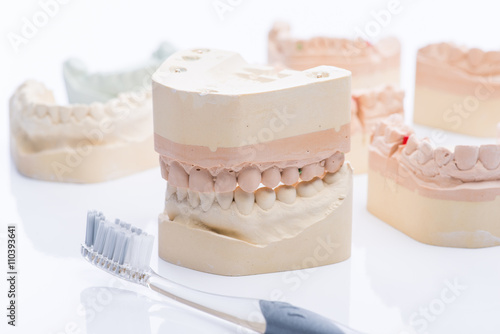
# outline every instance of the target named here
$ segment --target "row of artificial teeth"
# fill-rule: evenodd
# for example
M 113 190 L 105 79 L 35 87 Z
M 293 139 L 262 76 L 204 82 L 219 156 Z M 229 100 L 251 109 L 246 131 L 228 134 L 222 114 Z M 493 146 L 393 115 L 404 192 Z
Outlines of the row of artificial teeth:
M 220 172 L 217 176 L 213 176 L 207 169 L 195 167 L 190 170 L 188 174 L 184 168 L 178 163 L 174 161 L 167 167 L 161 159 L 162 166 L 161 167 L 163 176 L 172 187 L 189 189 L 194 192 L 213 193 L 211 192 L 224 193 L 232 192 L 239 186 L 240 189 L 248 193 L 252 193 L 258 189 L 261 184 L 268 188 L 276 188 L 280 183 L 289 186 L 293 185 L 300 181 L 309 181 L 317 177 L 321 177 L 326 173 L 336 173 L 344 163 L 344 153 L 337 152 L 325 160 L 315 163 L 309 164 L 301 168 L 291 167 L 280 169 L 276 167 L 271 167 L 261 172 L 257 167 L 247 167 L 238 172 L 227 170 Z
M 78 104 L 70 105 L 66 106 L 40 102 L 34 103 L 37 99 L 35 94 L 29 92 L 31 87 L 22 87 L 26 85 L 30 86 L 41 85 L 40 83 L 26 83 L 18 89 L 13 98 L 17 99 L 17 103 L 11 104 L 11 108 L 19 108 L 19 112 L 26 118 L 30 118 L 49 119 L 53 124 L 79 123 L 89 119 L 100 121 L 107 117 L 115 118 L 118 116 L 123 116 L 124 112 L 129 112 L 133 109 L 151 105 L 151 92 L 147 91 L 142 92 L 121 93 L 118 98 L 113 99 L 106 103 Z M 42 87 L 47 91 L 40 95 L 52 94 L 45 87 Z M 42 89 L 40 87 L 36 87 L 36 90 Z
M 497 170 L 500 166 L 500 145 L 491 144 L 478 146 L 464 145 L 456 145 L 453 152 L 443 147 L 434 148 L 432 144 L 427 140 L 419 140 L 416 135 L 411 133 L 409 127 L 403 124 L 403 118 L 399 115 L 393 115 L 376 126 L 375 135 L 383 138 L 384 142 L 396 146 L 402 144 L 405 137 L 408 139 L 402 151 L 407 156 L 413 156 L 415 162 L 419 165 L 426 165 L 432 160 L 438 168 L 453 163 L 459 171 L 466 171 L 475 168 L 479 162 L 486 170 Z
M 496 51 L 490 51 L 486 52 L 476 48 L 467 49 L 462 47 L 460 47 L 447 43 L 441 43 L 437 44 L 431 44 L 419 50 L 419 55 L 422 55 L 439 60 L 452 62 L 458 65 L 460 64 L 466 66 L 467 69 L 476 69 L 480 72 L 489 72 L 494 71 L 496 67 L 500 65 L 500 52 Z
M 268 187 L 263 187 L 259 188 L 254 192 L 248 192 L 244 191 L 239 187 L 233 191 L 221 193 L 219 192 L 212 192 L 206 193 L 193 191 L 186 188 L 176 187 L 167 182 L 167 187 L 166 200 L 170 200 L 175 196 L 178 201 L 186 201 L 194 208 L 200 207 L 203 211 L 207 211 L 216 203 L 224 210 L 228 210 L 233 202 L 241 214 L 246 215 L 251 213 L 255 204 L 265 211 L 270 210 L 274 205 L 277 200 L 287 204 L 293 204 L 296 200 L 297 196 L 302 197 L 310 197 L 314 196 L 320 192 L 328 185 L 333 183 L 335 179 L 335 173 L 326 173 L 322 178 L 316 177 L 312 180 L 299 182 L 295 186 L 281 185 L 273 189 Z

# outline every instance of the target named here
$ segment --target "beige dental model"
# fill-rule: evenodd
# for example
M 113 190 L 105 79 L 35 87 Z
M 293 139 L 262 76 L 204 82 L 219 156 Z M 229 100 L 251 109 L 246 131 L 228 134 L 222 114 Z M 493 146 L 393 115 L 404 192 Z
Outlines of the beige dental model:
M 304 40 L 292 37 L 290 33 L 290 26 L 282 22 L 276 22 L 269 33 L 268 50 L 269 63 L 279 67 L 286 67 L 298 70 L 303 70 L 322 65 L 331 65 L 347 69 L 352 72 L 352 90 L 371 88 L 385 85 L 400 86 L 400 57 L 401 47 L 399 41 L 394 38 L 384 38 L 373 45 L 361 39 L 353 40 L 338 38 L 315 37 L 308 40 Z
M 160 156 L 163 177 L 168 180 L 165 209 L 159 218 L 159 256 L 172 263 L 198 270 L 223 275 L 245 275 L 305 268 L 339 262 L 350 257 L 352 190 L 352 172 L 349 164 L 344 164 L 344 153 L 349 151 L 350 123 L 350 72 L 338 68 L 323 66 L 301 72 L 289 70 L 279 72 L 269 67 L 249 65 L 238 54 L 218 50 L 198 49 L 174 53 L 153 76 L 155 147 Z
M 368 169 L 368 149 L 374 126 L 381 120 L 392 114 L 398 114 L 403 115 L 403 106 L 404 92 L 391 86 L 386 86 L 381 88 L 365 90 L 359 90 L 352 93 L 351 110 L 351 151 L 346 155 L 346 159 L 350 162 L 354 169 L 355 174 L 367 173 Z
M 474 136 L 489 137 L 496 137 L 496 126 L 500 121 L 500 52 L 496 51 L 485 52 L 476 48 L 469 49 L 446 43 L 439 43 L 426 46 L 418 51 L 417 58 L 414 111 L 414 119 L 415 123 Z
M 427 139 L 418 139 L 411 129 L 403 123 L 403 119 L 398 115 L 393 115 L 379 124 L 376 128 L 370 149 L 369 163 L 368 210 L 379 218 L 418 241 L 432 245 L 453 247 L 476 248 L 500 245 L 500 145 L 464 146 L 456 146 L 453 152 L 443 147 L 434 148 Z
M 65 106 L 56 104 L 53 94 L 43 84 L 33 81 L 27 81 L 20 86 L 10 99 L 10 139 L 11 155 L 19 172 L 29 177 L 50 181 L 85 183 L 106 181 L 158 166 L 158 158 L 153 148 L 152 105 L 151 92 L 146 90 L 133 93 L 124 93 L 106 103 L 76 104 Z

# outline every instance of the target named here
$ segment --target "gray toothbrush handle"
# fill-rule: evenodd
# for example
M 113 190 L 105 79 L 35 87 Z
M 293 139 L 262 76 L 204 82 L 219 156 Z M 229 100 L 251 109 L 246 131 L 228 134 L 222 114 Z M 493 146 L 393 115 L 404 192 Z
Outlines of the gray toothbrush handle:
M 341 325 L 336 324 L 329 319 L 310 311 L 296 307 L 288 303 L 262 300 L 259 301 L 262 314 L 266 321 L 266 329 L 264 334 L 361 334 Z

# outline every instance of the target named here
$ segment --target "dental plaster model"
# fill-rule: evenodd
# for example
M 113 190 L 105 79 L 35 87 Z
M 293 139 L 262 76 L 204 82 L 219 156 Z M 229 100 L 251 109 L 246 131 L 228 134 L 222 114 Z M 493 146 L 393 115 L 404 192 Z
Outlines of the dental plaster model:
M 52 92 L 39 82 L 26 81 L 16 91 L 10 99 L 10 144 L 12 158 L 19 172 L 29 177 L 50 181 L 85 183 L 106 181 L 158 166 L 158 157 L 153 149 L 152 102 L 150 89 L 131 93 L 124 93 L 106 103 L 76 104 L 65 106 L 56 104 Z
M 500 121 L 500 81 L 498 77 L 500 70 L 500 52 L 484 52 L 476 48 L 469 49 L 446 43 L 427 45 L 419 50 L 417 56 L 414 111 L 414 122 L 420 124 L 474 136 L 489 137 L 496 137 L 496 126 Z
M 308 40 L 293 38 L 290 33 L 290 25 L 280 22 L 275 24 L 269 33 L 268 58 L 270 64 L 280 67 L 286 67 L 298 70 L 303 70 L 322 65 L 331 65 L 346 69 L 352 72 L 352 90 L 371 88 L 384 85 L 392 85 L 399 88 L 400 80 L 400 42 L 395 38 L 384 38 L 374 45 L 361 39 L 353 40 L 338 38 L 315 37 Z
M 89 73 L 85 64 L 80 59 L 69 59 L 63 65 L 63 73 L 69 102 L 89 104 L 95 102 L 106 102 L 124 92 L 137 91 L 145 88 L 149 88 L 151 84 L 151 76 L 163 61 L 176 51 L 170 43 L 163 42 L 151 56 L 152 57 L 141 66 L 126 71 L 106 73 Z
M 198 49 L 174 53 L 153 76 L 153 98 L 155 147 L 160 156 L 162 175 L 168 181 L 164 213 L 159 216 L 159 253 L 161 258 L 175 264 L 206 272 L 225 275 L 245 275 L 306 268 L 343 261 L 350 256 L 352 201 L 352 171 L 348 163 L 344 164 L 344 153 L 349 152 L 350 126 L 350 71 L 323 65 L 303 72 L 288 70 L 279 72 L 270 67 L 248 65 L 238 54 L 218 50 Z
M 374 126 L 381 120 L 395 113 L 402 115 L 404 111 L 403 106 L 404 92 L 391 86 L 386 86 L 382 88 L 366 90 L 359 90 L 352 93 L 351 110 L 351 151 L 346 155 L 346 159 L 350 162 L 353 167 L 355 174 L 367 173 L 368 169 L 368 149 Z
M 443 147 L 434 148 L 427 139 L 418 139 L 411 129 L 404 124 L 401 115 L 393 115 L 379 124 L 375 131 L 369 152 L 368 210 L 379 218 L 418 241 L 432 245 L 453 247 L 476 248 L 500 245 L 500 145 L 464 146 L 456 146 L 453 152 Z

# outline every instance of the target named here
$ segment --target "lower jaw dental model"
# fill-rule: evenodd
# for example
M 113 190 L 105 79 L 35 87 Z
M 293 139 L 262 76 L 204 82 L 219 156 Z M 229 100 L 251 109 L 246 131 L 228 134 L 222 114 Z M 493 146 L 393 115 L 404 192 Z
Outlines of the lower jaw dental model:
M 152 100 L 150 88 L 151 74 L 169 54 L 174 53 L 169 43 L 162 43 L 146 64 L 133 70 L 106 74 L 96 73 L 89 73 L 79 60 L 70 60 L 65 63 L 63 70 L 69 101 L 74 104 L 65 106 L 56 104 L 53 94 L 43 84 L 33 81 L 27 81 L 20 86 L 10 99 L 10 144 L 12 157 L 19 172 L 25 176 L 48 181 L 83 183 L 101 182 L 125 176 L 158 166 L 158 158 L 153 149 Z
M 454 152 L 442 147 L 434 148 L 427 139 L 418 139 L 411 129 L 403 123 L 402 117 L 395 115 L 378 124 L 371 143 L 369 157 L 368 210 L 382 220 L 416 240 L 431 245 L 452 247 L 475 248 L 487 247 L 500 245 L 500 225 L 498 219 L 500 215 L 500 145 L 465 146 L 459 145 L 454 148 Z
M 10 144 L 12 158 L 19 172 L 24 175 L 32 178 L 49 181 L 84 183 L 101 182 L 117 178 L 158 166 L 157 154 L 153 151 L 152 120 L 152 103 L 150 91 L 131 93 L 124 93 L 106 103 L 76 104 L 66 106 L 56 104 L 52 92 L 39 82 L 27 81 L 20 86 L 10 99 Z
M 473 136 L 488 137 L 495 137 L 497 133 L 496 125 L 500 122 L 500 115 L 498 111 L 500 107 L 500 51 L 485 51 L 475 48 L 468 49 L 447 43 L 430 44 L 420 49 L 417 54 L 414 107 L 414 123 Z
M 350 257 L 352 205 L 352 171 L 349 164 L 344 162 L 344 154 L 350 150 L 350 72 L 335 67 L 323 66 L 301 72 L 288 70 L 278 72 L 270 67 L 249 65 L 237 54 L 218 50 L 198 49 L 174 53 L 153 76 L 153 102 L 156 151 L 160 154 L 162 177 L 167 180 L 165 211 L 159 218 L 159 256 L 169 262 L 201 271 L 224 275 L 246 275 L 307 268 L 343 261 Z

